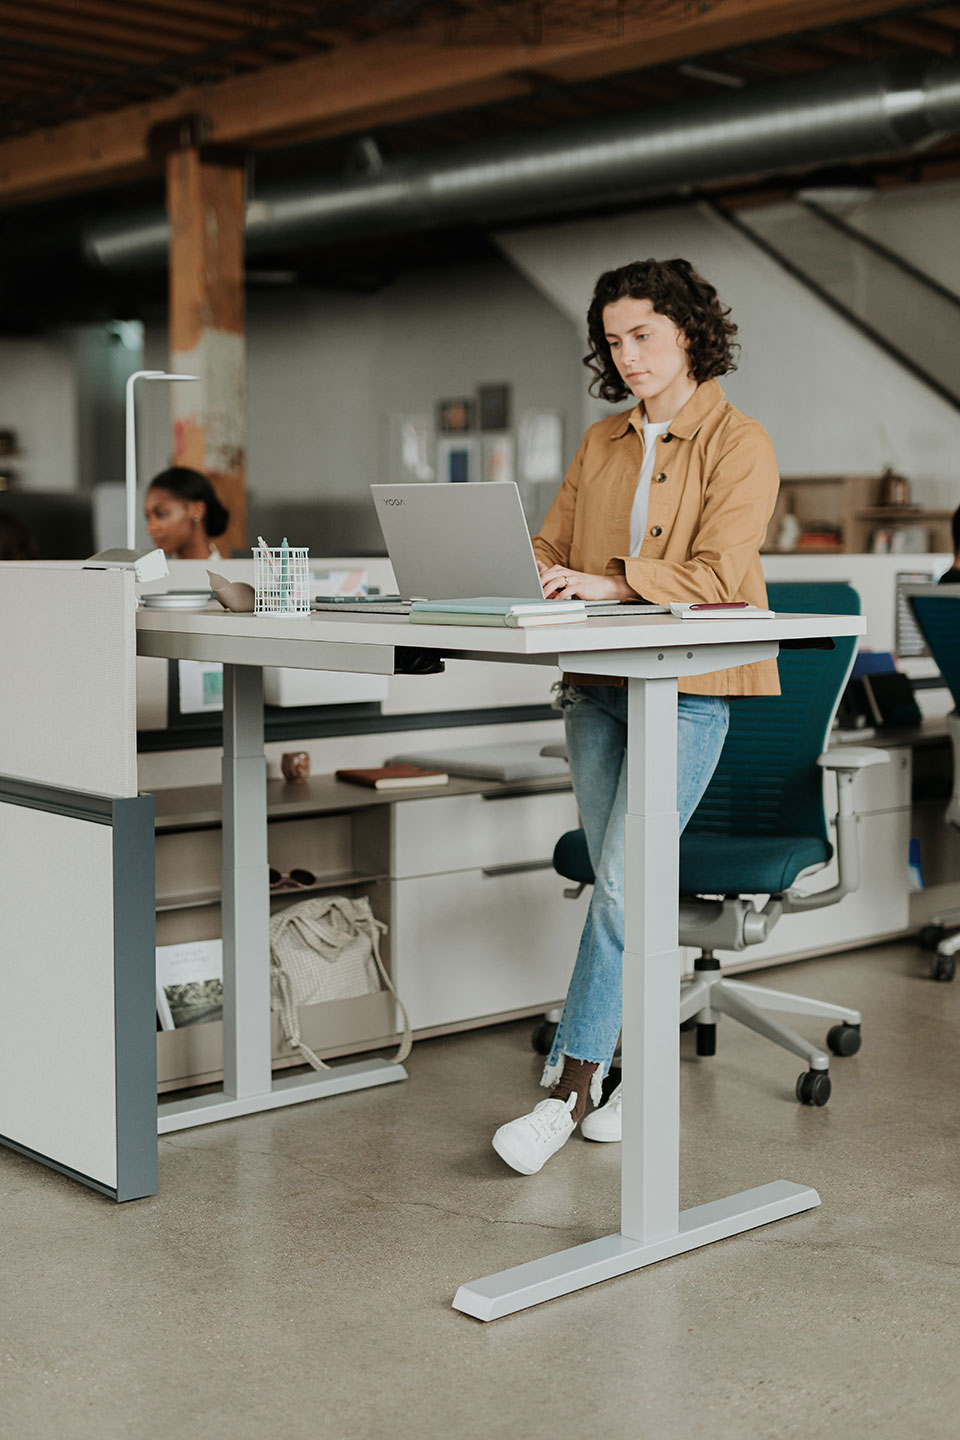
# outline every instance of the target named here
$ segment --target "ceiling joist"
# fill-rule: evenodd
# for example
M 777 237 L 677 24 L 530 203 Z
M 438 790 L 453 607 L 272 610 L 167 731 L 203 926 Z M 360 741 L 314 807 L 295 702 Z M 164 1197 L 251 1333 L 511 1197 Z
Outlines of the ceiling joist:
M 806 0 L 799 24 L 796 0 L 625 0 L 571 0 L 565 5 L 512 4 L 510 25 L 490 2 L 459 5 L 456 21 L 414 23 L 418 14 L 443 8 L 410 0 L 358 7 L 349 23 L 360 39 L 333 34 L 322 25 L 332 8 L 281 1 L 270 6 L 278 41 L 291 39 L 295 23 L 313 44 L 334 42 L 332 51 L 273 65 L 243 44 L 249 33 L 234 31 L 236 51 L 225 44 L 221 74 L 244 62 L 261 68 L 211 83 L 182 83 L 173 93 L 12 138 L 0 143 L 0 204 L 13 205 L 157 174 L 147 141 L 153 126 L 199 112 L 209 118 L 212 142 L 256 151 L 504 101 L 529 99 L 543 82 L 559 87 L 577 85 L 810 30 L 931 8 L 918 3 L 892 6 L 889 0 Z M 214 24 L 233 7 L 203 0 L 188 12 Z M 82 0 L 83 12 L 99 19 L 112 13 L 108 0 Z M 184 52 L 172 39 L 167 62 L 172 87 Z M 139 57 L 151 44 L 140 30 L 132 42 Z M 156 0 L 141 13 L 151 18 L 166 7 Z M 142 79 L 135 62 L 128 73 L 131 88 Z M 91 103 L 81 88 L 74 104 Z M 263 30 L 260 45 L 271 44 L 271 33 Z M 539 42 L 535 37 L 537 16 L 542 21 Z

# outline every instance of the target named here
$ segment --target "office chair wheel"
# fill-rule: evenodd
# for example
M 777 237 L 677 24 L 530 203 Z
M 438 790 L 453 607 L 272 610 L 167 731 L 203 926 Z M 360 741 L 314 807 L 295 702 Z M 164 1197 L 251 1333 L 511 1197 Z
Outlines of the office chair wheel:
M 537 1024 L 532 1033 L 531 1038 L 532 1047 L 536 1053 L 543 1055 L 549 1055 L 557 1029 L 557 1024 L 547 1020 L 543 1020 Z
M 831 1052 L 838 1056 L 849 1057 L 855 1055 L 861 1047 L 861 1035 L 860 1026 L 844 1022 L 831 1028 L 827 1034 L 827 1045 Z
M 934 958 L 931 964 L 931 977 L 938 981 L 950 982 L 954 980 L 955 974 L 955 956 L 938 954 Z
M 796 1097 L 801 1104 L 820 1107 L 826 1104 L 830 1097 L 831 1089 L 831 1082 L 827 1071 L 809 1071 L 801 1074 L 798 1078 L 796 1086 Z
M 918 936 L 918 943 L 922 949 L 936 951 L 945 933 L 945 928 L 941 925 L 929 923 L 921 927 Z
M 716 1055 L 716 1023 L 697 1023 L 696 1052 L 699 1057 L 710 1057 Z

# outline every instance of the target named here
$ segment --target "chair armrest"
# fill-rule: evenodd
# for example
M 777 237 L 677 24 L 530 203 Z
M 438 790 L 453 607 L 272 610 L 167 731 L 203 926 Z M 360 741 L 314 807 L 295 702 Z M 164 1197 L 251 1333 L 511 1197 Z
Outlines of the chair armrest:
M 835 747 L 818 756 L 817 764 L 824 769 L 859 771 L 871 766 L 886 763 L 891 759 L 888 751 L 870 747 Z
M 837 747 L 820 754 L 817 763 L 820 767 L 835 773 L 837 790 L 837 813 L 835 817 L 838 882 L 830 890 L 806 894 L 789 890 L 783 897 L 784 913 L 791 913 L 823 907 L 836 903 L 849 893 L 857 889 L 860 883 L 860 862 L 857 830 L 858 818 L 853 801 L 853 789 L 857 774 L 864 769 L 889 762 L 889 751 L 867 747 Z
M 540 756 L 552 758 L 560 758 L 565 760 L 569 760 L 568 749 L 566 741 L 559 741 L 546 744 L 541 747 L 539 752 Z

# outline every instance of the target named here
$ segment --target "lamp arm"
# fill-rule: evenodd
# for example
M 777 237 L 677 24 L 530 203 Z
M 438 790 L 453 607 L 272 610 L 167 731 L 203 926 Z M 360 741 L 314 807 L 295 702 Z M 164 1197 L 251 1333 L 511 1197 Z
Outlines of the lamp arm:
M 175 374 L 162 371 L 140 370 L 129 375 L 125 387 L 125 483 L 126 505 L 126 546 L 132 551 L 135 547 L 137 472 L 135 421 L 135 399 L 134 390 L 136 382 L 141 379 L 174 381 L 185 380 L 196 380 L 200 377 L 186 374 Z

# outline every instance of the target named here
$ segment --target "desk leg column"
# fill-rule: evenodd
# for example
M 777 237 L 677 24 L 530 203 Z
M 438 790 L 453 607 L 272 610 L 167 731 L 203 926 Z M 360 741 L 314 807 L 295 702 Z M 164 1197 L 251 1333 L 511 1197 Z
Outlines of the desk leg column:
M 677 1234 L 679 1195 L 679 1025 L 680 951 L 678 942 L 679 830 L 677 807 L 677 679 L 629 679 L 627 807 L 625 826 L 625 916 L 623 957 L 621 1230 L 624 1237 L 647 1242 Z
M 269 973 L 269 892 L 267 847 L 266 761 L 264 752 L 263 681 L 260 667 L 224 665 L 224 682 L 222 800 L 223 817 L 222 896 L 224 981 L 224 1095 L 240 1098 L 264 1094 L 271 1090 L 270 978 Z

